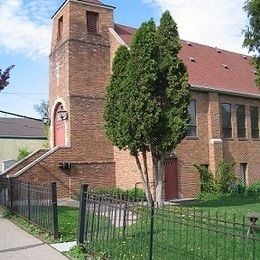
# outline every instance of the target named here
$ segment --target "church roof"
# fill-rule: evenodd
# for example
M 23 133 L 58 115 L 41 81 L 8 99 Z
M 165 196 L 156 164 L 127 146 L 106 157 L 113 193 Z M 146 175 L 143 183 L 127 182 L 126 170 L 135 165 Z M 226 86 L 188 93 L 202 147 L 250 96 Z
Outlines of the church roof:
M 182 48 L 179 55 L 187 67 L 189 75 L 189 83 L 194 86 L 198 86 L 207 89 L 207 88 L 222 91 L 224 91 L 241 94 L 246 94 L 260 96 L 260 90 L 256 87 L 255 80 L 255 71 L 253 66 L 251 63 L 252 57 L 229 51 L 215 48 L 193 42 L 189 42 L 182 40 L 181 42 Z M 115 24 L 115 30 L 125 43 L 130 46 L 133 35 L 137 29 L 123 25 Z

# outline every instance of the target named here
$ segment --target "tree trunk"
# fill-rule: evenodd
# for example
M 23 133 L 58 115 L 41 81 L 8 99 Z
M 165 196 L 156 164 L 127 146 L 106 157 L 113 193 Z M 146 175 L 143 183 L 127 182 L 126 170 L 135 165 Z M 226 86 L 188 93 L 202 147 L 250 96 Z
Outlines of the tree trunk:
M 155 184 L 155 199 L 156 205 L 157 207 L 161 207 L 164 205 L 163 196 L 163 167 L 162 163 L 157 157 L 155 154 L 152 154 L 153 160 L 153 173 Z
M 161 208 L 164 204 L 163 195 L 163 166 L 162 161 L 158 160 L 158 172 L 157 177 L 158 175 L 156 190 L 156 201 L 157 207 Z
M 150 188 L 148 173 L 147 168 L 147 161 L 144 160 L 144 169 L 143 171 L 142 167 L 137 153 L 135 156 L 137 166 L 140 172 L 143 185 L 144 190 L 145 190 L 147 201 L 149 206 L 151 205 L 153 200 Z M 144 159 L 144 154 L 143 157 Z M 146 159 L 146 156 L 145 157 Z

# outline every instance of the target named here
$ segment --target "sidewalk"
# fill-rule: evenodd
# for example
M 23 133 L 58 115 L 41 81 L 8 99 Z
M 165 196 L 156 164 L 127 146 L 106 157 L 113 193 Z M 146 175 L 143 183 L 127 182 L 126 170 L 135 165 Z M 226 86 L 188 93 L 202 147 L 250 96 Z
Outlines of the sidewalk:
M 23 230 L 18 227 L 8 220 L 2 217 L 0 211 L 0 260 L 6 260 L 4 259 L 13 260 L 24 260 L 22 259 L 31 260 L 66 260 L 67 258 L 63 255 L 40 240 L 29 234 Z

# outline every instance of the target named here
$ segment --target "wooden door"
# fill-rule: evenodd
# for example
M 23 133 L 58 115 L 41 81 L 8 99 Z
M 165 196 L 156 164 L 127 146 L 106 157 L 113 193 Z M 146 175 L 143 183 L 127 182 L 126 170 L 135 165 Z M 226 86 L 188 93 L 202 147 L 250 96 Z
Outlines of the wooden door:
M 57 146 L 65 146 L 65 125 L 64 120 L 61 119 L 59 114 L 58 112 L 62 105 L 61 104 L 57 107 L 55 115 L 54 130 L 54 145 Z
M 165 169 L 165 198 L 166 200 L 175 199 L 178 197 L 178 183 L 177 164 L 177 159 L 175 158 L 167 158 L 169 159 L 165 159 L 164 165 Z

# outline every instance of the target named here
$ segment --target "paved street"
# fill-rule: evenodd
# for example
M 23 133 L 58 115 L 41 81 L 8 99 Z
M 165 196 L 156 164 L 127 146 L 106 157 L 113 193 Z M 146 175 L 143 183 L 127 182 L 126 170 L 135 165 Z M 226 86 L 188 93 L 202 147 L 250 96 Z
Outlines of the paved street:
M 45 259 L 52 260 L 66 260 L 67 258 L 63 255 L 40 240 L 27 233 L 18 227 L 8 220 L 2 217 L 0 212 L 0 260 L 20 260 L 24 259 L 29 260 L 47 260 Z

